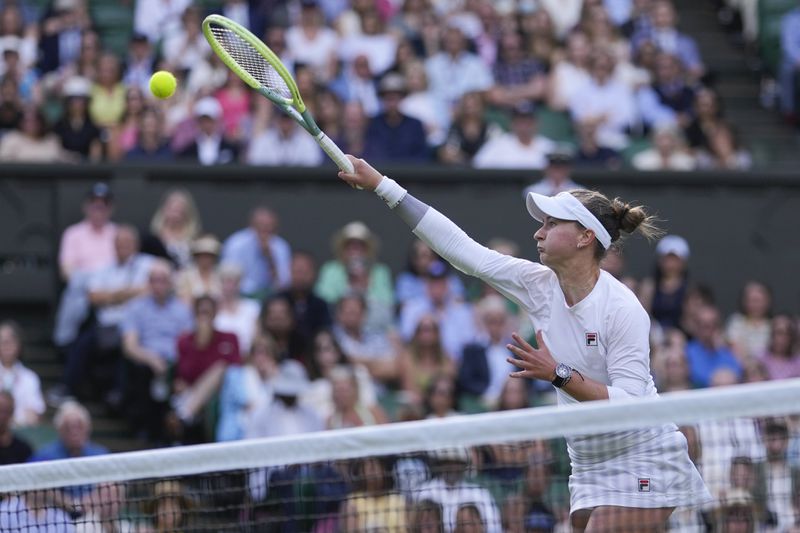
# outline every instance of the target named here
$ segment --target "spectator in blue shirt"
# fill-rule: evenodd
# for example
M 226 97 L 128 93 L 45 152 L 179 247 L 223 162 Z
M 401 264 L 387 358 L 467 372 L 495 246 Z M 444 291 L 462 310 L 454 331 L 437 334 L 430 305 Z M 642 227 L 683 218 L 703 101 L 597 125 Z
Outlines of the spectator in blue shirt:
M 43 446 L 35 452 L 30 461 L 35 462 L 94 456 L 108 454 L 109 450 L 103 446 L 90 441 L 91 427 L 91 418 L 87 409 L 77 402 L 69 400 L 63 403 L 56 413 L 53 421 L 58 434 L 57 440 Z M 74 502 L 83 498 L 87 498 L 95 488 L 91 485 L 82 485 L 63 488 L 63 496 L 67 499 L 62 503 L 69 504 L 71 498 Z
M 732 352 L 723 346 L 719 312 L 713 307 L 705 307 L 697 312 L 695 324 L 696 337 L 686 345 L 686 356 L 689 367 L 690 379 L 695 387 L 702 388 L 710 386 L 713 374 L 719 369 L 728 369 L 735 373 L 738 379 L 742 378 L 743 369 L 740 363 L 735 357 Z
M 171 265 L 163 260 L 154 260 L 148 279 L 149 294 L 132 300 L 127 308 L 122 327 L 124 352 L 128 360 L 126 403 L 131 424 L 138 437 L 154 441 L 160 436 L 161 422 L 170 392 L 170 371 L 176 361 L 178 336 L 192 328 L 191 310 L 173 293 L 173 273 Z
M 426 134 L 422 123 L 418 120 L 403 114 L 400 110 L 400 104 L 406 93 L 406 82 L 402 75 L 395 73 L 388 73 L 380 82 L 379 91 L 383 111 L 371 119 L 367 129 L 365 149 L 365 158 L 386 161 L 425 162 L 431 157 L 426 142 Z
M 651 14 L 652 28 L 642 27 L 632 38 L 632 43 L 635 51 L 647 41 L 652 42 L 658 50 L 678 57 L 686 70 L 688 77 L 692 80 L 699 80 L 705 73 L 705 67 L 700 56 L 696 42 L 689 36 L 677 30 L 677 14 L 674 6 L 670 0 L 658 0 L 652 7 Z
M 786 115 L 794 119 L 798 100 L 798 77 L 800 73 L 800 6 L 786 13 L 781 22 L 781 40 L 782 60 L 779 73 L 781 106 L 781 111 Z
M 287 288 L 291 281 L 291 248 L 285 240 L 277 235 L 278 219 L 273 211 L 263 206 L 254 208 L 250 216 L 250 226 L 234 233 L 224 242 L 221 263 L 234 263 L 242 269 L 241 290 L 243 295 L 261 300 L 270 295 Z

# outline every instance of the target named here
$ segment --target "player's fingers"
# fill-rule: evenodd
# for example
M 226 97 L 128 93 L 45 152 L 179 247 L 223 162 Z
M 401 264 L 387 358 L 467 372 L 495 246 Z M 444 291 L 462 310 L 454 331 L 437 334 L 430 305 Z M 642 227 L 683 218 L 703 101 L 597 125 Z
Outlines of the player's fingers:
M 521 347 L 526 350 L 533 351 L 534 349 L 531 345 L 516 332 L 512 332 L 512 337 L 520 346 Z
M 511 358 L 507 358 L 507 362 L 508 362 L 517 367 L 522 369 L 526 369 L 526 370 L 531 368 L 531 364 L 524 360 L 520 359 Z
M 530 350 L 527 350 L 513 344 L 508 344 L 507 347 L 511 352 L 515 354 L 519 357 L 525 358 L 530 357 Z

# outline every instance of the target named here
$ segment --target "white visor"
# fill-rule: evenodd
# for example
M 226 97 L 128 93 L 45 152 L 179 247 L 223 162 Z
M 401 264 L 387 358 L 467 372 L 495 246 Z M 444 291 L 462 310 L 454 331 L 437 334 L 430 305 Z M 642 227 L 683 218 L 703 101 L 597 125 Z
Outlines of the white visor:
M 546 216 L 562 220 L 575 221 L 594 232 L 595 236 L 605 249 L 608 249 L 611 243 L 611 236 L 596 217 L 576 198 L 570 192 L 562 192 L 552 197 L 530 192 L 526 198 L 527 208 L 532 217 L 538 221 L 543 222 Z

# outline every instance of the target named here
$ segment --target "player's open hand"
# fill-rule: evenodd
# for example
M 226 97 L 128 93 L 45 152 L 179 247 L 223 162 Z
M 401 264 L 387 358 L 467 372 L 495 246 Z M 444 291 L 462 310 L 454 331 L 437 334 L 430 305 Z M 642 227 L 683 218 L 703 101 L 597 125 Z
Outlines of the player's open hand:
M 354 169 L 353 173 L 347 173 L 341 170 L 338 175 L 341 179 L 353 187 L 367 190 L 374 191 L 377 187 L 384 176 L 364 160 L 348 154 L 346 157 L 350 160 L 353 165 Z
M 517 333 L 513 333 L 512 337 L 516 344 L 508 344 L 507 347 L 517 358 L 508 357 L 507 361 L 521 370 L 510 373 L 510 377 L 520 378 L 539 379 L 547 381 L 552 381 L 555 377 L 555 371 L 556 363 L 544 342 L 542 331 L 538 330 L 536 335 L 537 343 L 540 348 L 534 348 Z

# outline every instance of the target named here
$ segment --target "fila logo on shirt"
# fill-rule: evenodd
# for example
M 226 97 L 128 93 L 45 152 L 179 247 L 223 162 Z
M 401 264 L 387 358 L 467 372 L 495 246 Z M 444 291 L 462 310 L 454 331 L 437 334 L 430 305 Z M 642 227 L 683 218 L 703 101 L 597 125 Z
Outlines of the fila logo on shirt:
M 586 346 L 598 346 L 598 334 L 595 332 L 586 332 L 585 335 Z
M 650 478 L 638 478 L 638 491 L 641 492 L 651 492 L 651 489 Z

